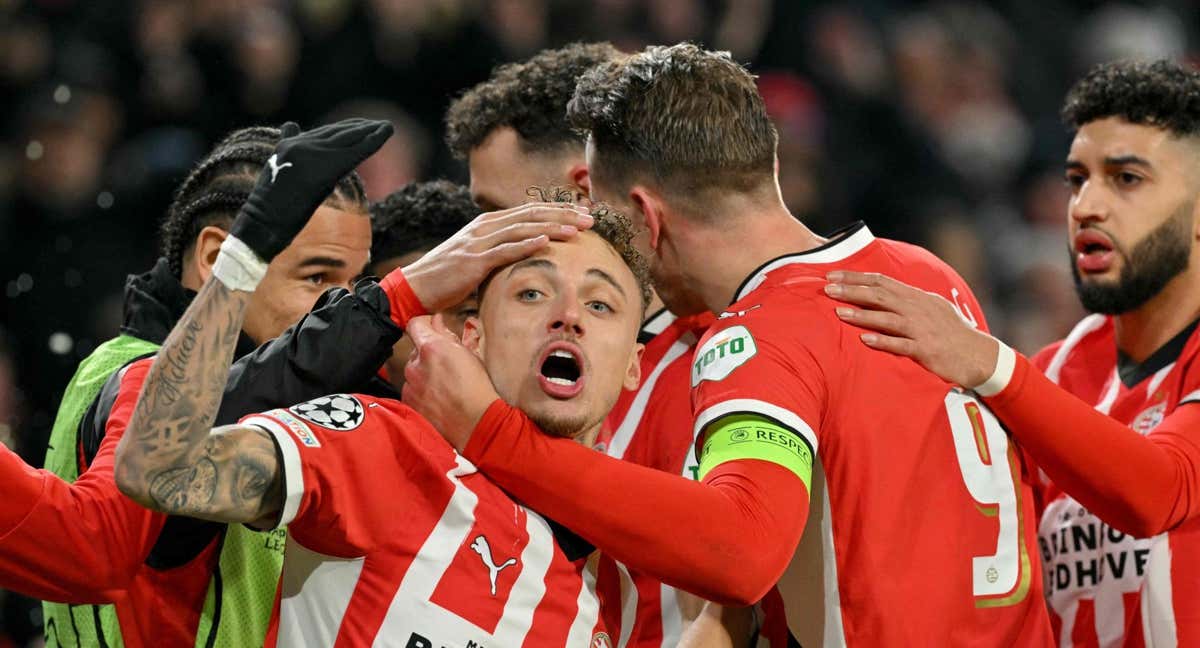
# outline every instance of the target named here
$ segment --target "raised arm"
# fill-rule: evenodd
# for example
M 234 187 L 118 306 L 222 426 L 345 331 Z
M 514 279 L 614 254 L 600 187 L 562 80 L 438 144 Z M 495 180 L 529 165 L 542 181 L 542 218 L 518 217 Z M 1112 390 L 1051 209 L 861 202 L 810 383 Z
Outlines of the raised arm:
M 1028 361 L 997 340 L 966 325 L 945 299 L 876 274 L 843 273 L 830 277 L 829 295 L 861 308 L 841 307 L 837 312 L 844 321 L 871 331 L 862 335 L 864 343 L 881 350 L 910 357 L 944 379 L 977 391 L 1013 436 L 1057 485 L 1110 525 L 1138 537 L 1151 537 L 1200 516 L 1200 404 L 1200 392 L 1185 393 L 1176 409 L 1145 437 L 1051 382 Z
M 227 379 L 234 350 L 250 296 L 265 273 L 268 262 L 289 244 L 339 180 L 384 143 L 393 129 L 386 122 L 347 120 L 301 134 L 294 124 L 285 125 L 284 138 L 277 147 L 275 169 L 264 169 L 251 196 L 231 227 L 212 274 L 166 340 L 150 370 L 126 432 L 117 449 L 115 476 L 120 490 L 143 505 L 162 512 L 227 522 L 254 522 L 278 510 L 283 502 L 273 440 L 253 427 L 235 426 L 212 429 Z
M 523 413 L 500 400 L 476 356 L 424 320 L 415 320 L 408 327 L 417 348 L 417 358 L 406 366 L 405 399 L 482 472 L 530 507 L 571 529 L 615 559 L 678 588 L 723 605 L 748 606 L 760 600 L 782 575 L 799 541 L 808 512 L 808 461 L 790 451 L 801 448 L 791 443 L 788 452 L 746 456 L 725 442 L 736 430 L 719 419 L 709 426 L 701 457 L 700 482 L 606 456 L 571 440 L 545 434 Z M 749 418 L 740 424 L 753 434 L 772 423 Z M 664 530 L 689 528 L 688 542 Z M 742 443 L 741 450 L 754 448 L 756 443 Z

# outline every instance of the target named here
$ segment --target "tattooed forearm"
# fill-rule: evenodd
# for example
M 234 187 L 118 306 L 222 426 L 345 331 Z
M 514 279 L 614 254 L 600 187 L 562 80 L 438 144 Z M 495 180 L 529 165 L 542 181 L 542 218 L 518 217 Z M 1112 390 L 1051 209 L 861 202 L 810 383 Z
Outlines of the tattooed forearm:
M 211 429 L 222 395 L 250 293 L 227 289 L 220 281 L 210 280 L 204 285 L 164 343 L 148 373 L 143 389 L 117 451 L 116 478 L 121 490 L 143 505 L 168 513 L 215 519 L 256 519 L 262 515 L 263 499 L 270 494 L 278 472 L 272 441 L 263 433 L 236 427 L 219 434 Z
M 265 432 L 256 428 L 235 425 L 216 429 L 182 465 L 159 472 L 149 482 L 149 495 L 156 509 L 182 515 L 232 522 L 252 522 L 278 510 L 282 503 L 281 484 L 274 443 Z

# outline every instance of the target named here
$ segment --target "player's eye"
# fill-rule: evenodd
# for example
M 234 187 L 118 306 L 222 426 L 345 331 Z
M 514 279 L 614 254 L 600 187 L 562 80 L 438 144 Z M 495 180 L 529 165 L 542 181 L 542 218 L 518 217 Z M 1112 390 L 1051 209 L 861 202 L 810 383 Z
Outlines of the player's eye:
M 1082 187 L 1086 179 L 1083 174 L 1077 173 L 1067 173 L 1064 178 L 1064 182 L 1071 190 L 1077 190 Z
M 458 311 L 456 315 L 460 321 L 464 321 L 469 318 L 473 317 L 477 317 L 479 312 L 477 308 L 465 308 Z
M 528 288 L 530 289 L 525 289 L 518 292 L 517 297 L 520 301 L 529 302 L 536 301 L 545 295 L 544 293 L 536 289 Z
M 1142 177 L 1132 172 L 1118 172 L 1115 177 L 1117 184 L 1123 187 L 1132 187 L 1138 185 L 1142 181 Z
M 314 285 L 322 285 L 326 283 L 328 277 L 326 273 L 319 273 L 305 276 L 303 280 L 310 283 Z
M 602 301 L 595 300 L 587 303 L 586 307 L 596 313 L 610 313 L 614 310 L 612 306 Z

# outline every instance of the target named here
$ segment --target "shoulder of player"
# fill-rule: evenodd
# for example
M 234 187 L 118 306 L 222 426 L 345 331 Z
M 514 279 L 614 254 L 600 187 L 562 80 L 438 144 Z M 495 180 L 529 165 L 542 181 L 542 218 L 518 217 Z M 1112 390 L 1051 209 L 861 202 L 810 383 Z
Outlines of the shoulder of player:
M 1111 369 L 1111 363 L 1115 361 L 1114 328 L 1112 318 L 1101 314 L 1091 314 L 1080 320 L 1065 337 L 1044 347 L 1031 358 L 1031 362 L 1039 369 L 1054 379 L 1063 367 L 1090 366 L 1104 367 L 1106 371 Z
M 389 427 L 393 424 L 412 419 L 420 419 L 419 415 L 407 405 L 394 398 L 389 398 L 360 393 L 339 393 L 325 395 L 285 408 L 312 424 L 332 431 L 349 432 L 377 427 Z
M 359 447 L 368 436 L 399 450 L 405 447 L 418 451 L 410 454 L 433 456 L 439 449 L 451 454 L 453 450 L 428 421 L 407 405 L 395 399 L 357 393 L 353 394 L 330 394 L 285 408 L 279 408 L 243 418 L 243 423 L 262 425 L 262 418 L 268 419 L 267 428 L 273 421 L 276 432 L 281 429 L 287 432 L 299 442 L 311 448 L 342 442 Z
M 1181 401 L 1200 402 L 1200 326 L 1197 326 L 1190 336 L 1178 361 L 1182 364 L 1181 370 L 1182 388 L 1184 392 L 1181 396 Z

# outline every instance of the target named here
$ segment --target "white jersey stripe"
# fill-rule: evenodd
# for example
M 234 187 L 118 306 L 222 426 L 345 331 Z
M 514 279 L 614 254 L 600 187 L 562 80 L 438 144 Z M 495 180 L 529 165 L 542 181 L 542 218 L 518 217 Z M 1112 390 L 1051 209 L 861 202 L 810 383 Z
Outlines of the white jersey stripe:
M 244 424 L 253 425 L 269 433 L 276 441 L 283 459 L 282 472 L 285 500 L 275 528 L 285 527 L 297 516 L 304 491 L 304 477 L 299 452 L 291 435 L 274 420 L 263 416 L 256 416 L 245 419 Z
M 1176 648 L 1178 642 L 1176 621 L 1173 607 L 1172 570 L 1172 560 L 1168 534 L 1163 534 L 1156 537 L 1151 546 L 1140 600 L 1145 644 L 1147 648 Z
M 679 644 L 683 621 L 678 599 L 678 590 L 668 585 L 660 584 L 660 602 L 662 625 L 662 648 L 673 648 Z
M 417 553 L 420 559 L 414 560 L 406 572 L 390 604 L 373 644 L 377 648 L 383 648 L 406 640 L 415 619 L 426 619 L 431 627 L 438 627 L 449 636 L 451 632 L 470 631 L 464 625 L 469 623 L 430 602 L 437 585 L 451 565 L 457 551 L 471 531 L 474 520 L 474 511 L 478 503 L 478 496 L 463 484 L 459 478 L 477 471 L 464 457 L 456 456 L 456 466 L 445 474 L 454 485 L 455 489 L 441 517 Z
M 1114 402 L 1120 391 L 1121 383 L 1119 375 L 1115 367 L 1107 383 L 1107 389 L 1102 399 L 1094 408 L 1102 414 L 1108 415 Z
M 640 423 L 651 395 L 660 376 L 670 364 L 690 350 L 694 339 L 691 334 L 687 334 L 673 344 L 644 381 L 638 391 L 625 417 L 611 439 L 607 453 L 610 457 L 623 458 L 629 446 Z
M 661 333 L 678 318 L 668 310 L 664 309 L 644 323 L 641 329 L 642 334 L 657 335 Z
M 825 647 L 830 648 L 847 646 L 840 604 L 840 596 L 836 554 L 833 536 L 831 508 L 828 488 L 822 487 L 823 513 L 821 527 L 824 561 L 825 599 L 824 603 L 825 617 L 824 621 L 825 635 Z M 823 463 L 820 467 L 823 483 L 824 481 Z
M 1147 383 L 1146 391 L 1147 399 L 1151 396 L 1166 379 L 1175 366 L 1175 362 L 1173 362 L 1155 373 L 1151 380 Z
M 1200 402 L 1200 390 L 1196 390 L 1182 397 L 1179 403 L 1181 405 L 1185 403 Z
M 1124 598 L 1120 588 L 1112 587 L 1097 587 L 1093 601 L 1094 607 L 1094 623 L 1096 635 L 1099 646 L 1121 646 L 1125 631 L 1125 621 Z
M 554 542 L 552 531 L 544 519 L 527 510 L 526 524 L 529 540 L 521 555 L 522 568 L 504 609 L 504 614 L 495 631 L 493 646 L 522 646 L 532 624 L 534 614 L 545 594 L 545 579 L 551 564 Z
M 636 619 L 636 613 L 639 601 L 639 593 L 626 566 L 622 563 L 614 561 L 619 577 L 619 587 L 621 594 L 621 626 L 617 643 L 618 648 L 626 648 L 630 640 Z
M 1074 630 L 1074 626 L 1078 613 L 1078 599 L 1071 602 L 1062 616 L 1062 625 L 1058 645 L 1067 647 L 1075 645 L 1071 639 Z
M 1086 335 L 1098 329 L 1104 324 L 1106 316 L 1099 314 L 1093 314 L 1080 321 L 1072 330 L 1054 355 L 1045 372 L 1046 377 L 1053 382 L 1058 383 L 1061 370 L 1071 352 Z
M 589 646 L 593 631 L 599 618 L 599 602 L 595 594 L 596 584 L 595 568 L 596 563 L 594 557 L 587 568 L 583 569 L 581 586 L 577 602 L 577 612 L 568 634 L 566 647 L 582 646 Z
M 344 617 L 364 566 L 364 558 L 347 559 L 328 556 L 309 550 L 288 536 L 280 585 L 281 595 L 277 648 L 301 648 L 314 645 L 331 646 L 335 644 Z

